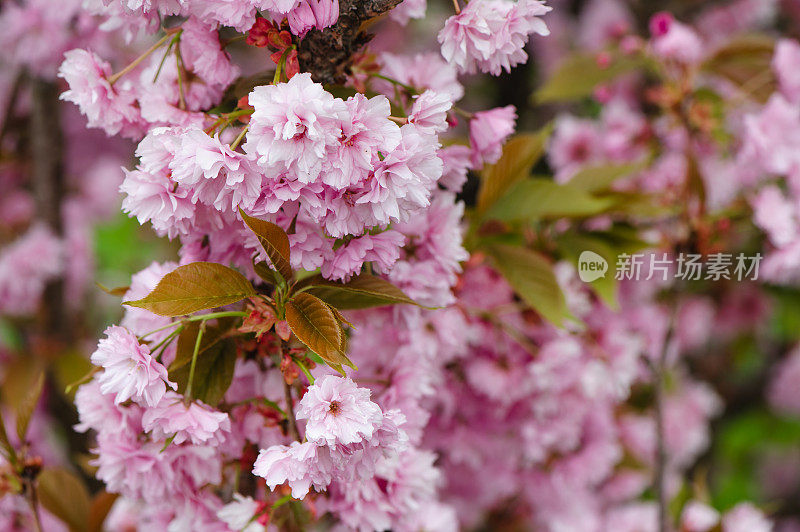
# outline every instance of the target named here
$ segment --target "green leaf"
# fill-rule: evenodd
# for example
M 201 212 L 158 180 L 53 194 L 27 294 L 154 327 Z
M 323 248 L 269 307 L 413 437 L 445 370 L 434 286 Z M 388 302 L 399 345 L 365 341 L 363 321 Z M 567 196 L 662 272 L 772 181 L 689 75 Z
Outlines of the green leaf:
M 619 213 L 638 218 L 653 218 L 661 216 L 667 216 L 678 212 L 683 206 L 672 203 L 664 203 L 662 198 L 655 194 L 636 192 L 609 192 L 602 194 L 601 198 L 611 204 L 608 210 L 610 212 Z
M 310 286 L 305 291 L 316 296 L 335 308 L 342 310 L 360 309 L 397 304 L 417 304 L 397 287 L 388 281 L 380 277 L 366 273 L 353 277 L 348 283 L 339 283 L 326 280 L 320 276 L 316 276 L 307 280 L 303 286 Z
M 232 382 L 237 350 L 235 341 L 227 335 L 231 331 L 230 322 L 224 320 L 218 327 L 208 326 L 204 332 L 198 352 L 192 389 L 193 398 L 214 406 L 221 400 Z M 169 368 L 169 379 L 177 383 L 179 393 L 184 393 L 187 389 L 191 363 L 199 327 L 198 322 L 190 322 L 181 333 L 178 339 L 176 358 Z
M 623 74 L 648 67 L 648 62 L 641 56 L 610 55 L 611 59 L 609 66 L 601 67 L 598 62 L 596 53 L 579 53 L 568 57 L 538 91 L 534 95 L 535 103 L 543 103 L 575 100 L 591 96 L 598 85 L 610 82 Z
M 286 319 L 292 331 L 298 339 L 333 367 L 344 365 L 357 369 L 353 363 L 345 354 L 345 349 L 344 333 L 335 315 L 325 302 L 308 293 L 304 292 L 298 294 L 292 299 L 286 303 L 285 311 Z
M 188 314 L 201 310 L 208 309 L 233 303 L 256 294 L 255 290 L 247 279 L 237 271 L 218 263 L 204 262 L 196 262 L 181 266 L 164 276 L 153 291 L 141 300 L 123 302 L 123 304 L 146 309 L 156 314 L 170 317 Z
M 84 531 L 88 529 L 91 504 L 89 493 L 82 480 L 69 470 L 62 468 L 45 468 L 38 477 L 38 496 L 42 506 L 69 526 L 71 531 Z
M 45 378 L 44 372 L 41 372 L 25 398 L 20 404 L 17 411 L 16 427 L 17 435 L 22 443 L 25 439 L 30 421 L 37 404 L 38 404 L 43 389 Z
M 505 144 L 502 155 L 496 163 L 485 168 L 481 173 L 482 180 L 477 199 L 477 213 L 483 213 L 507 192 L 509 188 L 517 182 L 530 176 L 531 170 L 543 155 L 546 143 L 552 131 L 553 127 L 549 124 L 536 133 L 516 135 Z
M 556 325 L 561 326 L 567 313 L 566 301 L 554 274 L 551 264 L 541 255 L 533 251 L 523 248 L 496 244 L 488 247 L 487 251 L 494 259 L 495 267 L 505 278 L 517 294 L 543 317 Z
M 743 95 L 751 96 L 763 104 L 776 89 L 777 83 L 771 64 L 774 53 L 775 40 L 771 36 L 752 34 L 731 40 L 711 54 L 701 67 L 703 71 L 722 77 L 740 88 Z
M 585 168 L 576 173 L 568 182 L 569 186 L 576 188 L 588 193 L 594 193 L 609 190 L 614 181 L 632 174 L 642 169 L 644 165 L 640 163 L 629 163 L 631 164 L 609 165 L 604 165 Z
M 605 303 L 613 310 L 618 310 L 617 295 L 617 283 L 614 270 L 619 253 L 603 239 L 594 237 L 589 234 L 575 233 L 565 233 L 558 237 L 557 244 L 562 254 L 568 258 L 576 268 L 579 268 L 578 260 L 582 251 L 591 251 L 601 256 L 609 264 L 609 269 L 604 276 L 593 281 L 588 284 Z
M 287 234 L 282 228 L 271 222 L 248 216 L 240 208 L 240 213 L 247 226 L 255 233 L 266 253 L 276 270 L 280 273 L 284 280 L 289 280 L 292 276 L 292 270 L 290 260 L 290 246 Z
M 583 191 L 568 184 L 562 185 L 546 179 L 536 178 L 517 182 L 486 214 L 486 218 L 505 221 L 532 220 L 544 218 L 577 217 L 586 217 L 601 213 L 614 204 L 612 200 L 595 197 Z

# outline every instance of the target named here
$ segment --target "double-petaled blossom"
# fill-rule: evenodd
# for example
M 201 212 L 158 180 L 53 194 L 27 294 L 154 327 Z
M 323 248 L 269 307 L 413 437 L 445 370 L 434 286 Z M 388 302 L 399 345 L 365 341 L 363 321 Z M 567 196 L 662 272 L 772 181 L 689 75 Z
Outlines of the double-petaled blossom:
M 228 145 L 221 142 L 218 137 L 211 137 L 201 130 L 195 127 L 179 133 L 179 144 L 169 165 L 172 180 L 191 191 L 190 200 L 194 203 L 200 202 L 222 212 L 234 211 L 239 207 L 251 209 L 261 193 L 262 176 L 250 158 L 241 152 L 234 152 Z
M 70 88 L 61 95 L 61 99 L 74 103 L 87 118 L 88 126 L 101 128 L 109 135 L 119 134 L 135 139 L 143 134 L 144 126 L 140 111 L 136 105 L 136 94 L 130 80 L 122 80 L 112 85 L 108 79 L 112 74 L 110 65 L 91 52 L 79 48 L 65 53 L 65 59 L 59 70 L 59 76 L 65 79 Z
M 97 348 L 91 356 L 92 363 L 103 368 L 103 372 L 98 375 L 97 379 L 100 385 L 100 391 L 105 394 L 115 394 L 115 402 L 119 404 L 129 400 L 151 407 L 156 407 L 165 395 L 167 385 L 176 390 L 176 384 L 169 381 L 166 368 L 154 358 L 146 345 L 140 344 L 138 338 L 123 327 L 111 326 L 105 330 L 106 337 L 99 341 Z
M 530 34 L 548 35 L 549 31 L 544 21 L 540 17 L 553 9 L 538 0 L 522 0 L 515 2 L 508 0 L 472 0 L 457 14 L 449 18 L 438 36 L 443 57 L 462 72 L 469 73 L 480 71 L 498 75 L 504 70 L 509 71 L 515 66 L 526 61 L 528 57 L 524 49 Z
M 370 390 L 359 387 L 350 379 L 327 375 L 317 380 L 300 401 L 296 412 L 298 419 L 307 419 L 305 436 L 308 440 L 315 443 L 324 442 L 331 446 L 337 444 L 345 445 L 359 442 L 365 439 L 370 439 L 382 420 L 382 413 L 380 407 L 370 400 Z
M 163 441 L 168 440 L 177 445 L 187 441 L 195 445 L 205 444 L 218 445 L 225 441 L 226 434 L 231 432 L 230 419 L 226 413 L 215 410 L 200 401 L 193 401 L 187 405 L 180 394 L 168 391 L 157 404 L 144 412 L 142 419 L 142 427 L 147 432 L 152 432 L 154 439 Z

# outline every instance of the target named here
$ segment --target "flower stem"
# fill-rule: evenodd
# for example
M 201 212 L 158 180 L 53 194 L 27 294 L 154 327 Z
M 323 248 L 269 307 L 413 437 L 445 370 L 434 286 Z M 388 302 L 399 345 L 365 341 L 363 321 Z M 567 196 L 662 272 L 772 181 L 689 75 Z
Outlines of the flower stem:
M 34 480 L 27 481 L 27 490 L 29 503 L 33 516 L 35 528 L 37 532 L 43 532 L 43 529 L 39 513 L 39 505 L 37 492 L 35 482 Z
M 298 358 L 294 358 L 295 364 L 299 367 L 306 377 L 311 385 L 315 384 L 315 379 L 311 374 L 309 370 L 302 361 L 301 362 Z
M 395 85 L 403 88 L 414 95 L 419 91 L 414 87 L 412 86 L 390 77 L 377 73 L 371 73 L 370 76 L 378 78 L 387 81 Z
M 153 334 L 164 330 L 173 327 L 182 323 L 181 321 L 174 321 L 166 325 L 150 331 L 143 335 L 139 337 L 139 340 L 142 341 L 147 337 Z
M 188 384 L 186 389 L 185 396 L 192 398 L 192 392 L 193 382 L 195 371 L 197 359 L 205 327 L 205 321 L 201 323 L 199 328 L 194 348 L 190 368 Z
M 136 68 L 139 64 L 156 50 L 162 46 L 166 41 L 172 38 L 172 33 L 168 33 L 146 51 L 122 70 L 112 75 L 108 80 L 109 84 L 113 85 L 119 78 Z
M 244 317 L 248 316 L 248 313 L 243 311 L 221 311 L 212 313 L 192 316 L 184 320 L 187 321 L 205 321 L 207 320 L 225 317 Z
M 458 3 L 458 0 L 452 0 L 453 2 L 455 12 L 457 15 L 461 13 L 460 7 Z
M 156 83 L 157 80 L 169 54 L 172 48 L 179 40 L 176 35 L 171 41 L 164 53 L 153 79 L 153 83 Z
M 276 84 L 280 82 L 283 66 L 285 62 L 285 52 L 281 56 L 281 57 L 277 65 L 273 80 L 273 84 Z
M 171 342 L 171 340 L 178 336 L 183 330 L 183 325 L 182 325 L 176 329 L 155 346 L 152 348 L 151 353 L 159 352 L 155 356 L 156 359 L 160 361 L 161 354 Z
M 230 148 L 234 152 L 244 138 L 249 128 L 249 126 L 245 126 L 237 137 L 231 145 Z

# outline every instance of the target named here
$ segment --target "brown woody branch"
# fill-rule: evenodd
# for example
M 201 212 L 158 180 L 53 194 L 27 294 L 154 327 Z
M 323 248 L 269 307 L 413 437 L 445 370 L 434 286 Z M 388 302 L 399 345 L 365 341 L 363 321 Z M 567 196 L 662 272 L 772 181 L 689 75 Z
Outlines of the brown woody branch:
M 334 25 L 321 31 L 312 29 L 299 44 L 298 57 L 301 71 L 311 73 L 313 80 L 323 84 L 343 84 L 354 56 L 373 36 L 362 31 L 363 23 L 387 12 L 399 4 L 402 0 L 339 0 L 339 18 Z

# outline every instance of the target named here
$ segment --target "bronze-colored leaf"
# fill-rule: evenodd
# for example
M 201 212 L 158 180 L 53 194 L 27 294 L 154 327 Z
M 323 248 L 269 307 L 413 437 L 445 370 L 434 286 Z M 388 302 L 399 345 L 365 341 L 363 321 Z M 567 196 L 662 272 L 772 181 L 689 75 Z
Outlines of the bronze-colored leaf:
M 345 355 L 344 333 L 335 315 L 325 302 L 308 293 L 304 292 L 298 294 L 291 300 L 287 302 L 285 308 L 286 320 L 297 338 L 329 364 L 333 367 L 344 365 L 357 369 L 350 359 Z
M 88 532 L 102 532 L 104 522 L 113 505 L 119 497 L 119 494 L 102 491 L 96 495 L 91 502 L 89 517 Z
M 82 480 L 75 473 L 63 468 L 45 468 L 38 477 L 38 496 L 42 506 L 69 526 L 71 531 L 84 531 L 88 529 L 91 503 L 89 493 Z
M 365 273 L 353 277 L 348 283 L 341 283 L 327 280 L 318 275 L 308 279 L 303 283 L 307 293 L 311 293 L 337 309 L 344 310 L 359 309 L 397 304 L 417 304 L 397 287 L 388 281 L 380 277 Z
M 164 276 L 153 291 L 143 299 L 123 302 L 123 304 L 146 309 L 156 314 L 173 317 L 233 303 L 257 293 L 248 280 L 237 271 L 221 264 L 209 262 L 196 262 L 181 266 Z
M 44 384 L 45 378 L 44 372 L 41 372 L 35 381 L 33 386 L 28 390 L 28 394 L 20 404 L 17 410 L 16 429 L 18 437 L 21 442 L 25 440 L 29 424 L 34 411 L 40 399 Z
M 290 259 L 290 246 L 287 233 L 279 226 L 271 222 L 249 216 L 240 209 L 240 213 L 244 221 L 251 230 L 255 233 L 266 253 L 276 270 L 280 273 L 284 280 L 289 280 L 292 276 L 292 271 Z
M 775 91 L 777 81 L 771 65 L 774 53 L 775 39 L 766 35 L 750 34 L 733 39 L 716 50 L 709 56 L 701 67 L 703 71 L 725 78 L 739 88 L 743 94 L 754 98 L 757 102 L 764 103 Z
M 109 288 L 98 282 L 94 283 L 103 291 L 109 295 L 121 297 L 125 295 L 130 288 L 129 286 L 124 286 L 112 288 Z

